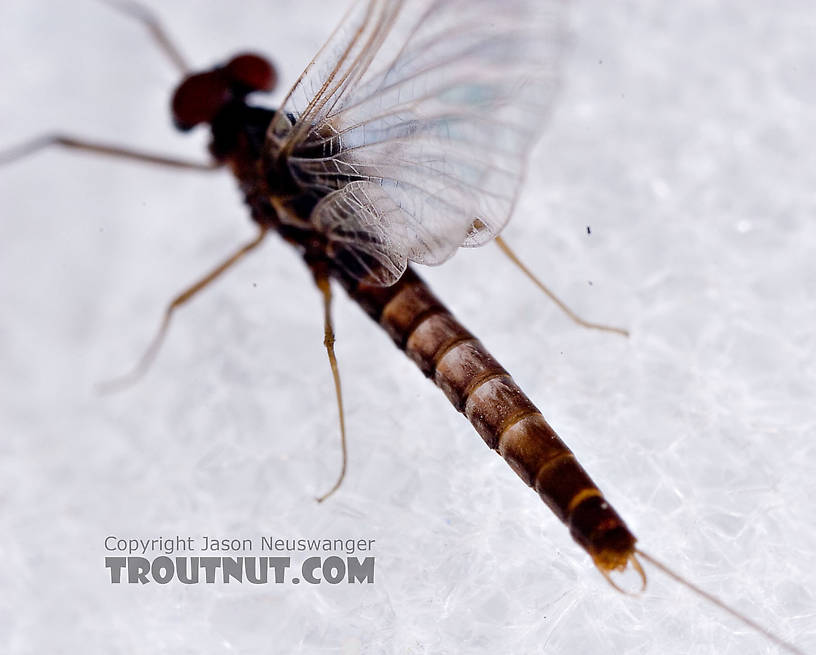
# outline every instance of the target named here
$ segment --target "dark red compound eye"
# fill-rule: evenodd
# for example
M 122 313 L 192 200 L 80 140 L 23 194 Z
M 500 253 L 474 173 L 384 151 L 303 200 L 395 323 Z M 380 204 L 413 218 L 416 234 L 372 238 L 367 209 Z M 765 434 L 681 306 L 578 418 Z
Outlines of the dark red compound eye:
M 243 90 L 248 93 L 254 91 L 273 91 L 277 81 L 277 74 L 273 65 L 267 60 L 261 56 L 249 53 L 234 56 L 224 68 L 225 75 L 236 88 L 236 90 Z
M 221 71 L 211 71 L 205 73 L 195 74 L 188 77 L 179 85 L 172 99 L 172 112 L 175 125 L 181 130 L 188 130 L 202 123 L 210 123 L 222 107 L 231 100 L 232 96 L 229 86 L 229 82 Z

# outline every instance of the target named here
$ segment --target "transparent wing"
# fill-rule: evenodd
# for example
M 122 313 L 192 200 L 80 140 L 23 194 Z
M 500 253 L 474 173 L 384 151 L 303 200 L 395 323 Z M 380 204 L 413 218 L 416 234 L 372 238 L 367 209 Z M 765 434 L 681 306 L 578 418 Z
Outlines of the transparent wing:
M 402 273 L 408 260 L 426 264 L 442 263 L 460 246 L 477 246 L 496 236 L 509 219 L 523 180 L 527 156 L 546 120 L 557 83 L 557 68 L 564 43 L 563 28 L 564 0 L 372 0 L 357 4 L 287 97 L 268 134 L 271 147 L 285 156 L 292 176 L 301 187 L 325 195 L 310 220 L 347 254 L 359 246 L 363 268 L 382 267 L 373 277 L 381 284 L 390 284 Z
M 403 0 L 356 0 L 331 36 L 310 63 L 287 95 L 270 126 L 268 137 L 271 145 L 276 152 L 288 156 L 296 149 L 303 151 L 304 147 L 314 142 L 313 134 L 324 132 L 323 125 L 337 101 L 358 83 L 360 76 L 366 71 L 404 3 Z
M 405 252 L 405 244 L 413 240 L 413 235 L 403 233 L 413 230 L 405 219 L 403 210 L 379 184 L 369 181 L 354 181 L 324 198 L 315 208 L 312 215 L 313 222 L 326 233 L 331 235 L 332 244 L 336 261 L 355 277 L 371 283 L 387 286 L 399 279 L 406 267 L 410 254 Z

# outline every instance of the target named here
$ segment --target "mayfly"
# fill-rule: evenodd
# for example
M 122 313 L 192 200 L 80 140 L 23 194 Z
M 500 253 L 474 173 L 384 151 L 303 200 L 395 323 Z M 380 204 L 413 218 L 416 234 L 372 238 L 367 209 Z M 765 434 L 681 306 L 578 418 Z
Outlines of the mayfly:
M 496 238 L 510 217 L 523 180 L 527 157 L 544 123 L 557 86 L 557 65 L 564 41 L 562 1 L 374 0 L 357 2 L 275 111 L 248 104 L 249 94 L 273 89 L 276 71 L 263 57 L 243 53 L 208 71 L 192 74 L 185 60 L 156 23 L 134 4 L 117 5 L 146 21 L 165 52 L 185 75 L 173 98 L 173 119 L 182 131 L 204 124 L 211 126 L 213 164 L 199 165 L 63 136 L 44 138 L 6 156 L 6 161 L 45 146 L 55 145 L 182 168 L 228 167 L 236 177 L 258 227 L 258 236 L 171 303 L 159 334 L 163 334 L 174 311 L 256 247 L 273 231 L 299 250 L 324 298 L 327 350 L 337 379 L 330 314 L 331 282 L 339 283 L 472 423 L 480 435 L 550 507 L 606 577 L 631 565 L 641 571 L 638 557 L 664 568 L 636 546 L 636 539 L 568 449 L 506 371 L 426 286 L 409 264 L 441 264 L 460 247 L 478 246 Z M 147 363 L 155 352 L 158 339 L 143 362 Z

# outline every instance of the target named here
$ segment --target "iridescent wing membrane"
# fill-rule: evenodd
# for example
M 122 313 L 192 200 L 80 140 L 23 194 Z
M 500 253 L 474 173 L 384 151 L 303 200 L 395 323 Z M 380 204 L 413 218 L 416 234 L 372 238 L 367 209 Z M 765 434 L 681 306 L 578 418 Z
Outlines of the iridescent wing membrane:
M 372 0 L 356 3 L 286 97 L 266 137 L 273 156 L 284 158 L 296 183 L 323 196 L 310 217 L 315 227 L 326 234 L 334 251 L 344 251 L 355 275 L 382 285 L 394 283 L 404 271 L 408 261 L 435 265 L 448 259 L 459 246 L 478 246 L 496 236 L 510 218 L 524 175 L 527 156 L 545 122 L 557 84 L 556 72 L 564 43 L 563 22 L 565 0 Z

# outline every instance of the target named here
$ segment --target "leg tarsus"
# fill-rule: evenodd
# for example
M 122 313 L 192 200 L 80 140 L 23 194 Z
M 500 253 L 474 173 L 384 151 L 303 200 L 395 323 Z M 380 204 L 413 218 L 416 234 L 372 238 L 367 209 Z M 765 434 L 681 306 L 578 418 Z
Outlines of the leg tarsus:
M 250 252 L 261 244 L 268 232 L 267 227 L 261 227 L 258 235 L 251 241 L 241 247 L 195 283 L 176 296 L 168 305 L 158 330 L 144 353 L 132 371 L 122 376 L 98 385 L 98 390 L 103 393 L 108 393 L 118 391 L 130 386 L 140 379 L 147 371 L 154 360 L 163 342 L 170 324 L 174 311 L 190 300 L 199 292 L 213 282 Z
M 106 156 L 152 164 L 178 169 L 209 171 L 218 169 L 222 164 L 216 161 L 201 163 L 146 152 L 116 145 L 95 142 L 62 134 L 46 134 L 32 139 L 22 144 L 5 151 L 0 151 L 0 165 L 6 165 L 34 154 L 42 150 L 55 146 Z
M 331 316 L 331 302 L 332 296 L 329 277 L 325 271 L 317 267 L 313 270 L 316 283 L 323 296 L 324 304 L 324 344 L 326 348 L 332 373 L 336 394 L 338 409 L 341 444 L 342 463 L 338 479 L 328 492 L 316 498 L 317 502 L 323 502 L 339 489 L 344 479 L 347 468 L 347 445 L 341 384 L 338 365 L 334 349 L 335 339 Z
M 589 322 L 583 319 L 576 314 L 525 266 L 514 252 L 501 237 L 496 237 L 495 242 L 506 256 L 544 293 L 574 322 L 579 325 L 586 328 L 618 334 L 628 338 L 629 334 L 628 330 L 622 328 Z

